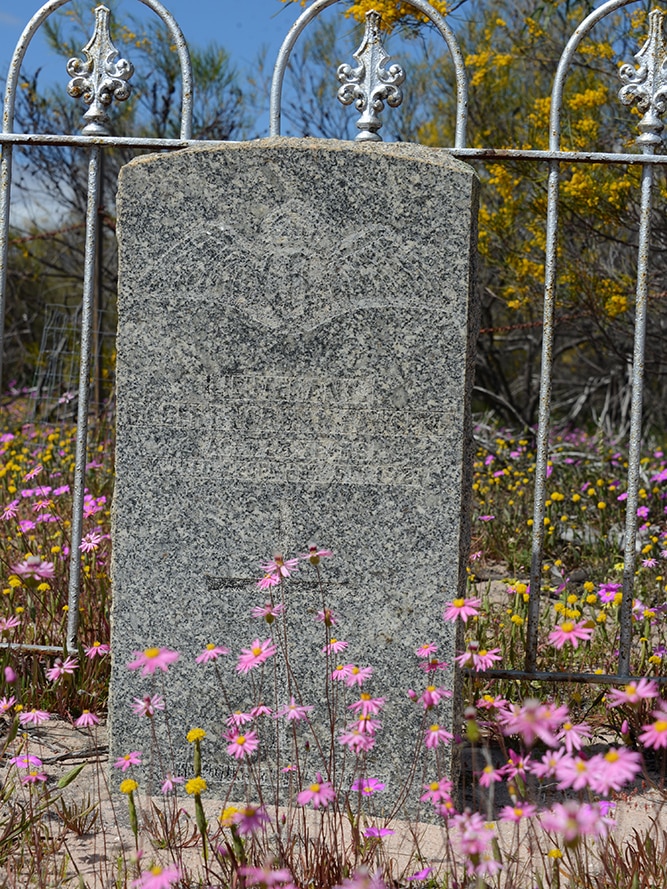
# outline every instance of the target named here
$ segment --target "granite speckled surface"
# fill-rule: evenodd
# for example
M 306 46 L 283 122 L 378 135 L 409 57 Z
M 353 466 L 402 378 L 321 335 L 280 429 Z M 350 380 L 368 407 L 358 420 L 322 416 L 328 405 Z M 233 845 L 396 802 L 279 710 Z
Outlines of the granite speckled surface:
M 366 690 L 389 698 L 368 773 L 389 782 L 387 805 L 407 770 L 423 714 L 405 693 L 427 684 L 413 651 L 424 642 L 437 641 L 441 657 L 451 662 L 455 644 L 453 626 L 441 620 L 442 604 L 463 590 L 469 537 L 470 397 L 477 316 L 474 281 L 478 181 L 471 169 L 441 151 L 408 144 L 361 145 L 347 142 L 277 138 L 140 158 L 122 169 L 118 196 L 119 280 L 117 387 L 118 421 L 113 536 L 112 684 L 110 706 L 110 757 L 141 749 L 149 760 L 150 726 L 130 713 L 132 698 L 159 691 L 166 696 L 175 768 L 191 775 L 186 733 L 193 725 L 205 728 L 204 775 L 220 794 L 236 770 L 221 738 L 229 711 L 212 665 L 194 665 L 194 658 L 209 641 L 232 649 L 229 657 L 218 662 L 233 708 L 251 705 L 250 677 L 235 676 L 235 657 L 255 638 L 267 638 L 267 627 L 249 615 L 267 596 L 255 587 L 260 564 L 278 550 L 291 557 L 313 542 L 336 551 L 325 567 L 328 601 L 340 620 L 335 635 L 350 642 L 345 659 L 376 670 Z M 303 566 L 288 587 L 290 659 L 305 703 L 315 704 L 315 724 L 324 721 L 322 627 L 314 618 L 323 601 L 311 566 Z M 182 652 L 164 684 L 125 669 L 133 651 L 163 645 Z M 313 750 L 303 756 L 308 781 L 321 766 Z M 288 702 L 285 676 L 278 674 L 279 699 Z M 453 684 L 452 672 L 438 675 L 437 684 Z M 441 711 L 439 721 L 451 723 L 451 711 Z M 263 742 L 263 755 L 270 761 L 272 748 Z M 156 724 L 166 743 L 161 713 Z M 267 697 L 275 677 L 268 671 Z M 166 767 L 154 761 L 156 777 Z

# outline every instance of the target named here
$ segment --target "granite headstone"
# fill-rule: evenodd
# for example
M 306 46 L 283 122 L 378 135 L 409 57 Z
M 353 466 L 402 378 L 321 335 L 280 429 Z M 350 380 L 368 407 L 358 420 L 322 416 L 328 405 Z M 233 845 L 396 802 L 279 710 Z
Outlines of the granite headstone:
M 451 665 L 432 682 L 452 687 L 455 628 L 441 619 L 443 602 L 464 593 L 469 534 L 471 451 L 470 403 L 477 315 L 474 283 L 477 183 L 473 170 L 441 150 L 406 144 L 372 144 L 279 138 L 138 158 L 121 171 L 118 201 L 119 270 L 116 485 L 113 516 L 112 683 L 110 705 L 111 758 L 139 749 L 149 763 L 150 725 L 131 711 L 132 698 L 161 692 L 168 706 L 154 718 L 166 759 L 152 758 L 155 782 L 166 768 L 189 775 L 191 752 L 184 735 L 194 725 L 206 730 L 203 773 L 213 792 L 225 793 L 237 768 L 222 739 L 230 709 L 250 708 L 252 678 L 234 670 L 239 651 L 272 631 L 249 612 L 268 598 L 256 585 L 260 565 L 278 551 L 288 557 L 305 552 L 311 542 L 333 549 L 334 557 L 323 561 L 324 595 L 312 567 L 305 562 L 286 587 L 289 633 L 283 638 L 280 617 L 271 627 L 288 650 L 301 701 L 313 705 L 312 722 L 327 734 L 322 623 L 315 620 L 325 601 L 337 617 L 335 635 L 350 644 L 339 660 L 375 668 L 363 690 L 388 698 L 368 772 L 388 783 L 388 803 L 409 773 L 415 738 L 424 731 L 424 711 L 406 695 L 431 681 L 419 670 L 416 648 L 437 641 L 439 657 Z M 180 651 L 180 662 L 150 679 L 126 668 L 135 651 L 162 646 Z M 287 705 L 290 696 L 285 675 L 267 663 L 264 693 Z M 225 645 L 232 653 L 213 664 L 194 664 L 207 643 Z M 260 760 L 277 768 L 271 727 L 261 730 Z M 313 746 L 302 762 L 306 782 L 323 769 Z M 451 701 L 426 717 L 453 729 Z

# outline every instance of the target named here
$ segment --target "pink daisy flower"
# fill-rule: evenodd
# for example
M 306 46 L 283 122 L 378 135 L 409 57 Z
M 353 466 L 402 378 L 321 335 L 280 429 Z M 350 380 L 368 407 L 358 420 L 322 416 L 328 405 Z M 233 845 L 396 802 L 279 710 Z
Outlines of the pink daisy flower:
M 564 747 L 554 751 L 547 751 L 539 762 L 531 761 L 528 766 L 529 771 L 541 779 L 555 776 L 560 760 L 568 755 Z
M 444 777 L 436 781 L 423 785 L 426 792 L 420 797 L 421 801 L 429 801 L 434 804 L 450 799 L 453 786 L 452 781 Z
M 74 657 L 68 657 L 63 661 L 60 659 L 56 659 L 54 666 L 46 671 L 46 677 L 51 681 L 57 681 L 66 674 L 73 674 L 78 667 L 78 660 Z
M 351 670 L 353 665 L 349 664 L 344 665 L 340 664 L 336 666 L 331 675 L 331 679 L 334 681 L 345 681 L 347 678 Z
M 174 776 L 170 773 L 168 773 L 161 787 L 161 793 L 166 795 L 174 791 L 178 785 L 183 785 L 185 781 L 185 778 L 180 776 Z
M 612 708 L 627 704 L 639 704 L 642 700 L 659 697 L 659 688 L 657 682 L 643 678 L 636 681 L 632 681 L 621 689 L 612 689 L 607 696 L 607 707 Z
M 264 808 L 260 805 L 247 804 L 233 815 L 233 820 L 239 833 L 243 836 L 249 836 L 261 829 L 265 824 L 269 823 L 270 819 Z
M 131 706 L 132 712 L 139 716 L 153 717 L 157 711 L 165 710 L 165 702 L 163 696 L 156 694 L 152 696 L 147 695 L 142 698 L 135 697 Z
M 614 601 L 616 594 L 621 591 L 622 585 L 618 583 L 602 583 L 598 589 L 598 597 L 603 604 L 608 604 Z
M 501 781 L 504 777 L 504 772 L 502 768 L 496 769 L 492 764 L 487 764 L 479 774 L 479 785 L 485 787 L 489 787 L 494 783 Z
M 416 655 L 420 658 L 428 658 L 437 652 L 438 648 L 437 644 L 433 643 L 425 643 L 416 650 Z
M 250 715 L 255 719 L 262 716 L 271 716 L 272 712 L 271 708 L 261 703 L 250 710 Z
M 239 727 L 252 721 L 254 717 L 252 713 L 247 713 L 236 710 L 226 719 L 226 724 L 230 726 Z
M 507 805 L 501 810 L 499 817 L 501 821 L 508 821 L 517 823 L 523 819 L 533 816 L 538 809 L 534 804 L 520 802 L 513 806 Z
M 6 714 L 16 702 L 16 698 L 13 695 L 9 697 L 3 696 L 0 700 L 0 715 Z
M 285 869 L 275 870 L 271 869 L 271 861 L 269 861 L 262 867 L 241 866 L 237 871 L 245 878 L 246 884 L 250 886 L 260 886 L 264 889 L 272 889 L 277 886 L 288 884 L 285 888 L 291 887 L 293 889 L 292 876 L 289 870 Z
M 651 714 L 655 717 L 654 723 L 642 725 L 643 731 L 639 736 L 638 740 L 647 747 L 655 749 L 667 748 L 667 712 L 658 709 Z
M 87 658 L 92 660 L 96 657 L 101 657 L 109 653 L 110 649 L 109 645 L 98 641 L 94 641 L 92 646 L 84 648 L 84 652 Z
M 339 742 L 342 746 L 346 746 L 356 755 L 361 753 L 370 751 L 375 745 L 375 737 L 372 733 L 364 732 L 355 727 L 346 729 L 339 737 Z
M 321 774 L 317 772 L 316 781 L 307 788 L 299 793 L 297 797 L 297 803 L 302 806 L 312 803 L 313 807 L 317 810 L 320 806 L 327 807 L 329 803 L 335 799 L 336 794 L 330 782 L 322 780 Z
M 24 754 L 10 758 L 9 763 L 14 766 L 22 769 L 34 767 L 42 767 L 42 760 L 36 756 L 29 754 Z
M 349 705 L 348 709 L 363 716 L 376 715 L 381 711 L 385 703 L 385 698 L 373 699 L 369 693 L 362 693 L 359 700 Z
M 44 773 L 36 770 L 32 770 L 27 774 L 20 778 L 21 784 L 25 785 L 30 784 L 34 784 L 40 782 L 47 782 L 47 775 Z
M 82 539 L 79 548 L 83 552 L 92 552 L 97 550 L 101 541 L 110 537 L 108 534 L 103 534 L 98 531 L 94 530 L 85 535 Z
M 481 599 L 477 598 L 455 598 L 452 602 L 446 603 L 443 615 L 443 619 L 447 621 L 456 621 L 459 617 L 465 624 L 469 618 L 476 617 L 479 613 L 479 607 L 481 604 Z
M 391 829 L 387 828 L 383 828 L 374 826 L 369 826 L 364 832 L 364 838 L 381 838 L 390 835 L 394 835 L 395 831 Z
M 25 726 L 30 724 L 34 725 L 38 725 L 49 720 L 51 715 L 48 712 L 34 708 L 29 711 L 24 711 L 19 714 L 19 721 L 22 726 Z
M 425 868 L 406 878 L 409 882 L 416 881 L 421 881 L 427 879 L 432 872 L 433 868 L 429 866 Z
M 474 669 L 478 672 L 493 668 L 494 662 L 502 660 L 500 653 L 500 648 L 495 648 L 490 650 L 480 649 L 479 643 L 475 641 L 471 641 L 468 645 L 466 651 L 455 657 L 455 661 L 462 667 L 468 667 Z
M 80 716 L 75 720 L 74 725 L 78 728 L 92 727 L 99 724 L 100 721 L 98 717 L 89 710 L 83 710 Z
M 381 728 L 381 722 L 370 715 L 359 715 L 356 721 L 346 726 L 349 728 L 357 728 L 360 732 L 364 732 L 374 734 Z
M 0 619 L 0 631 L 6 631 L 14 628 L 20 625 L 20 620 L 16 617 L 12 616 Z
M 583 723 L 575 725 L 568 721 L 563 724 L 562 729 L 558 736 L 558 740 L 564 744 L 568 753 L 572 753 L 576 750 L 580 750 L 591 737 L 591 729 L 587 724 Z
M 444 670 L 448 668 L 448 663 L 444 661 L 440 661 L 437 657 L 429 657 L 431 658 L 421 660 L 419 667 L 422 671 L 428 674 L 440 670 Z
M 37 464 L 34 468 L 27 473 L 23 478 L 23 482 L 29 481 L 35 478 L 42 471 L 43 467 L 41 464 Z
M 132 752 L 118 758 L 113 767 L 119 769 L 124 772 L 128 770 L 131 766 L 140 765 L 142 764 L 141 755 L 142 757 L 141 751 L 132 751 Z
M 275 554 L 273 559 L 266 564 L 261 566 L 262 570 L 267 574 L 275 574 L 284 578 L 289 577 L 292 572 L 298 570 L 299 558 L 286 559 L 280 554 Z
M 620 791 L 624 785 L 635 778 L 642 768 L 642 759 L 640 754 L 625 747 L 611 748 L 604 754 L 600 754 L 592 758 L 590 762 L 591 774 L 590 783 L 591 789 L 595 792 L 607 796 L 612 790 Z
M 348 643 L 345 641 L 332 638 L 328 644 L 322 649 L 322 653 L 329 654 L 338 654 L 345 650 L 348 647 Z
M 318 611 L 316 616 L 316 620 L 325 624 L 325 626 L 330 627 L 336 625 L 337 621 L 335 616 L 333 612 L 330 608 L 325 608 L 325 609 Z
M 578 647 L 580 641 L 589 641 L 593 634 L 593 628 L 585 625 L 585 623 L 576 623 L 572 621 L 566 621 L 561 624 L 556 626 L 549 635 L 548 640 L 556 649 L 562 649 L 566 643 L 570 643 L 574 648 Z
M 433 709 L 441 700 L 451 698 L 452 696 L 452 692 L 444 688 L 431 685 L 427 687 L 419 697 L 419 702 L 421 703 L 425 710 Z
M 333 557 L 333 551 L 325 549 L 318 549 L 315 545 L 310 545 L 308 554 L 301 554 L 300 558 L 309 562 L 314 565 L 318 565 L 321 559 L 324 558 Z
M 279 718 L 284 716 L 287 722 L 298 721 L 306 719 L 309 713 L 313 711 L 314 707 L 311 705 L 297 705 L 294 697 L 292 696 L 289 704 L 273 714 L 273 718 Z
M 569 800 L 564 803 L 555 803 L 550 810 L 543 812 L 540 818 L 543 827 L 548 831 L 553 831 L 561 834 L 566 845 L 576 845 L 582 836 L 592 836 L 602 838 L 607 837 L 610 821 L 601 812 L 599 806 L 586 803 L 581 804 L 574 800 Z
M 511 749 L 508 752 L 509 759 L 502 769 L 504 775 L 510 779 L 514 779 L 518 775 L 525 780 L 526 772 L 530 770 L 531 759 L 529 755 L 523 755 Z
M 352 791 L 359 792 L 366 797 L 385 789 L 386 785 L 377 779 L 372 777 L 358 779 L 352 784 L 351 789 Z
M 477 700 L 476 704 L 477 708 L 490 710 L 494 709 L 500 711 L 507 706 L 508 701 L 500 696 L 483 695 L 483 697 Z
M 434 724 L 425 730 L 424 743 L 427 748 L 435 748 L 442 743 L 447 744 L 453 739 L 453 735 L 438 724 Z
M 228 742 L 227 753 L 239 761 L 252 755 L 258 749 L 259 741 L 256 732 L 251 730 L 242 734 L 235 730 L 223 734 L 223 738 Z
M 251 612 L 252 617 L 266 620 L 267 624 L 272 624 L 277 616 L 281 614 L 285 611 L 285 607 L 282 603 L 274 604 L 269 602 L 262 606 L 254 606 Z
M 236 668 L 238 672 L 245 673 L 262 664 L 269 658 L 276 653 L 277 649 L 269 637 L 261 643 L 259 639 L 255 639 L 249 649 L 243 649 L 239 657 Z
M 566 706 L 556 706 L 542 703 L 536 699 L 528 698 L 521 705 L 513 704 L 499 711 L 498 720 L 505 735 L 519 734 L 526 745 L 530 747 L 538 738 L 549 746 L 557 746 L 557 738 L 555 734 L 563 720 L 567 719 L 569 712 Z
M 53 563 L 42 560 L 40 556 L 31 555 L 26 558 L 24 562 L 11 566 L 12 572 L 27 579 L 49 580 L 55 576 L 55 568 Z M 35 527 L 33 523 L 28 523 L 33 526 L 29 530 Z
M 369 666 L 362 668 L 352 664 L 349 664 L 349 671 L 344 678 L 345 684 L 349 687 L 358 686 L 360 687 L 373 673 L 373 668 Z
M 132 882 L 132 889 L 168 889 L 179 881 L 181 877 L 180 871 L 174 867 L 163 868 L 159 866 L 154 866 L 150 870 L 144 871 L 140 877 Z
M 220 657 L 229 654 L 229 649 L 222 646 L 217 646 L 212 643 L 208 643 L 205 648 L 195 659 L 195 663 L 207 663 L 211 661 L 215 661 Z
M 558 763 L 556 770 L 556 777 L 559 781 L 558 788 L 563 789 L 571 788 L 575 790 L 582 790 L 589 786 L 590 779 L 592 774 L 591 761 L 584 759 L 579 756 L 565 755 Z
M 158 669 L 166 673 L 170 664 L 177 662 L 180 656 L 178 652 L 165 648 L 152 647 L 142 651 L 135 651 L 134 654 L 135 659 L 127 664 L 127 668 L 131 670 L 141 669 L 142 676 L 151 675 Z
M 259 589 L 264 590 L 280 584 L 280 576 L 277 574 L 268 573 L 263 576 L 257 583 L 256 585 Z
M 7 520 L 16 517 L 18 510 L 19 500 L 15 500 L 8 504 L 4 509 L 1 516 L 2 520 Z

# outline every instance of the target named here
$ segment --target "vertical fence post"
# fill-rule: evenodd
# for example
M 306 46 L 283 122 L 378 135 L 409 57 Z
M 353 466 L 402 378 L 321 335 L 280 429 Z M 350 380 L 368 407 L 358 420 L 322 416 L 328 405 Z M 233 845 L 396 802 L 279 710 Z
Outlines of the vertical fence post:
M 72 514 L 67 635 L 67 648 L 70 653 L 76 650 L 79 619 L 81 560 L 80 546 L 82 538 L 83 512 L 85 488 L 85 471 L 87 459 L 87 441 L 91 356 L 93 303 L 95 284 L 96 258 L 100 224 L 99 209 L 102 179 L 100 172 L 102 150 L 98 145 L 90 149 L 86 222 L 81 332 L 81 345 L 76 450 Z

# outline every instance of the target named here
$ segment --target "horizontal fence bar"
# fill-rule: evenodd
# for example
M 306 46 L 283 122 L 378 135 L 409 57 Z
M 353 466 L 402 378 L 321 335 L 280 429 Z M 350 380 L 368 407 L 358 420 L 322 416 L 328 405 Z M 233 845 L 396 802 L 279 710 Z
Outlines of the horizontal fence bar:
M 667 676 L 624 676 L 616 674 L 576 673 L 493 669 L 485 671 L 476 671 L 469 668 L 462 668 L 461 673 L 465 678 L 488 679 L 497 679 L 558 682 L 569 682 L 589 684 L 626 685 L 632 682 L 637 682 L 642 679 L 654 681 L 659 684 L 667 684 Z
M 10 643 L 2 642 L 0 645 L 0 649 L 3 650 L 28 651 L 40 653 L 62 655 L 64 652 L 64 646 L 57 646 L 15 643 Z
M 557 161 L 563 163 L 621 164 L 628 165 L 667 165 L 667 154 L 646 155 L 630 153 L 530 150 L 525 149 L 457 148 L 437 146 L 437 150 L 442 150 L 460 159 L 483 160 L 491 162 L 518 161 Z M 86 147 L 97 145 L 104 147 L 123 147 L 139 149 L 174 150 L 206 146 L 215 147 L 232 144 L 246 144 L 236 140 L 193 140 L 132 137 L 41 134 L 0 133 L 0 144 L 39 145 L 56 145 Z

